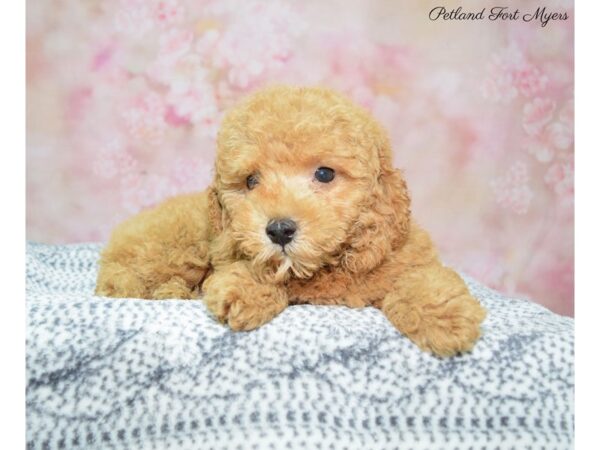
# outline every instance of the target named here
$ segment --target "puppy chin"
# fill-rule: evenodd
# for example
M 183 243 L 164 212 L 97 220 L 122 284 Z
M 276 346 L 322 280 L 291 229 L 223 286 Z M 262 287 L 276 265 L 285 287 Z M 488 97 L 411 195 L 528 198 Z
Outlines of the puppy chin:
M 283 253 L 281 247 L 274 245 L 267 244 L 256 254 L 251 258 L 251 262 L 254 273 L 260 281 L 268 283 L 278 283 L 285 282 L 291 275 L 290 269 L 293 263 L 290 257 Z
M 281 283 L 287 281 L 292 275 L 298 278 L 310 278 L 320 266 L 308 264 L 302 261 L 298 256 L 294 254 L 294 247 L 286 247 L 285 252 L 279 245 L 268 245 L 252 259 L 252 265 L 255 273 L 261 281 L 273 283 Z
M 278 266 L 273 276 L 275 282 L 282 282 L 288 279 L 290 275 L 290 269 L 293 268 L 293 262 L 289 256 L 285 256 Z

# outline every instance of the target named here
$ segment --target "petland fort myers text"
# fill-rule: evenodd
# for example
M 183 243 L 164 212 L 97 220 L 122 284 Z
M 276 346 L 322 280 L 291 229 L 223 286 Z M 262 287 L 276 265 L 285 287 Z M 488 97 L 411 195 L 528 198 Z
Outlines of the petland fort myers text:
M 466 11 L 461 7 L 450 9 L 443 6 L 437 6 L 430 10 L 428 18 L 432 21 L 442 20 L 447 21 L 479 21 L 483 20 L 496 21 L 519 21 L 537 23 L 542 27 L 546 27 L 551 21 L 561 20 L 567 20 L 569 17 L 566 12 L 552 11 L 545 7 L 539 7 L 534 11 L 522 11 L 517 8 L 512 9 L 506 6 L 501 6 L 493 7 L 489 9 L 485 8 L 475 11 Z

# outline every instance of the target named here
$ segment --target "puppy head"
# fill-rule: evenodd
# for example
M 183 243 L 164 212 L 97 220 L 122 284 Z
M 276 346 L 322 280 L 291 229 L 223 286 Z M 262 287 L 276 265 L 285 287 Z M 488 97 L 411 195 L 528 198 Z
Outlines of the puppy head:
M 369 114 L 342 96 L 326 89 L 312 88 L 276 87 L 253 95 L 226 116 L 218 136 L 216 166 L 210 214 L 214 226 L 219 232 L 214 246 L 213 259 L 249 259 L 257 276 L 270 281 L 283 281 L 290 275 L 306 279 L 324 266 L 340 266 L 352 272 L 367 271 L 378 265 L 389 251 L 407 236 L 410 218 L 409 199 L 405 183 L 400 173 L 392 168 L 390 144 L 385 132 Z

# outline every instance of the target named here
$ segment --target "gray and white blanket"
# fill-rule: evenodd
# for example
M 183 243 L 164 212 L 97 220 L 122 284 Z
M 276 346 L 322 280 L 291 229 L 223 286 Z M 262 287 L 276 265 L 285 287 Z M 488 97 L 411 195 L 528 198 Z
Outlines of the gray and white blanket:
M 152 301 L 93 297 L 99 245 L 52 246 L 29 243 L 27 250 L 27 446 L 31 449 L 268 449 L 291 448 L 328 449 L 564 449 L 573 447 L 573 319 L 556 315 L 535 303 L 506 297 L 467 278 L 470 290 L 488 308 L 483 337 L 471 354 L 442 360 L 422 352 L 395 330 L 378 310 L 303 305 L 290 307 L 268 324 L 255 331 L 234 333 L 213 319 L 201 301 L 168 300 Z

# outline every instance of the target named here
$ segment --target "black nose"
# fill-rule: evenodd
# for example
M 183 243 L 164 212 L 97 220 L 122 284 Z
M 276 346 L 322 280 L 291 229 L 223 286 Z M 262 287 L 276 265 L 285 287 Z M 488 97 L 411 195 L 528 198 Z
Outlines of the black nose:
M 297 228 L 296 224 L 293 220 L 289 219 L 281 219 L 277 220 L 273 220 L 269 222 L 266 228 L 266 233 L 269 237 L 272 242 L 279 245 L 284 246 L 292 240 Z

